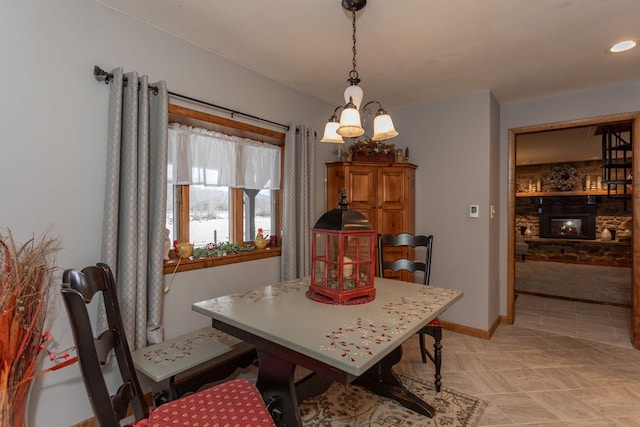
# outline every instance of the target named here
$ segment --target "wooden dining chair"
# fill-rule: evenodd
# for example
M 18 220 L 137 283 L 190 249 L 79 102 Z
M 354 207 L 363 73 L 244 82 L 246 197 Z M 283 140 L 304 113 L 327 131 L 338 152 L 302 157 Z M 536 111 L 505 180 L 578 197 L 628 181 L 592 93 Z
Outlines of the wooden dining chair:
M 150 411 L 138 380 L 122 322 L 116 290 L 116 284 L 111 270 L 105 263 L 79 270 L 67 269 L 63 275 L 62 296 L 70 321 L 81 371 L 88 397 L 98 424 L 104 427 L 120 426 L 120 421 L 128 417 L 132 409 L 135 422 L 130 426 L 145 427 L 211 425 L 239 425 L 257 427 L 270 427 L 275 425 L 259 391 L 250 381 L 243 379 L 234 379 L 185 397 L 171 401 Z M 101 301 L 104 305 L 109 328 L 95 338 L 87 306 L 99 294 L 103 295 Z M 111 354 L 115 354 L 115 359 L 121 378 L 121 383 L 115 395 L 110 395 L 102 368 L 112 360 Z
M 378 276 L 383 277 L 389 277 L 385 273 L 405 270 L 411 273 L 422 272 L 422 284 L 428 285 L 430 277 L 433 241 L 433 235 L 415 235 L 408 233 L 401 233 L 396 235 L 390 234 L 378 234 Z M 441 390 L 442 332 L 442 326 L 438 318 L 435 318 L 418 332 L 422 362 L 427 364 L 427 357 L 435 364 L 435 385 L 437 393 Z M 413 253 L 410 249 L 418 248 L 426 254 L 421 260 L 409 259 L 401 254 Z M 433 353 L 427 350 L 425 343 L 425 335 L 431 336 L 434 340 Z M 398 248 L 406 249 L 406 251 L 398 252 Z

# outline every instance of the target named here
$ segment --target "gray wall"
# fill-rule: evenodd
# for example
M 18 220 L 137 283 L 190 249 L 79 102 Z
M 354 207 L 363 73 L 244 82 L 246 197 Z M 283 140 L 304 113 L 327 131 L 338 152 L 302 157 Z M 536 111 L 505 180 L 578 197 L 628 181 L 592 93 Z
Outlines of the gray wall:
M 0 74 L 3 90 L 0 112 L 3 134 L 0 146 L 0 179 L 2 186 L 0 209 L 0 226 L 9 226 L 17 240 L 22 241 L 51 227 L 51 234 L 61 236 L 63 248 L 56 261 L 61 268 L 82 267 L 99 261 L 105 174 L 108 87 L 92 78 L 93 65 L 98 65 L 107 70 L 120 66 L 149 76 L 151 81 L 166 80 L 170 91 L 192 96 L 282 123 L 297 122 L 314 128 L 320 133 L 333 107 L 292 90 L 199 48 L 92 1 L 79 0 L 23 1 L 3 2 L 0 18 L 0 38 L 3 68 Z M 241 264 L 177 274 L 165 301 L 164 316 L 166 335 L 170 337 L 209 323 L 205 317 L 191 312 L 192 301 L 277 281 L 279 277 L 279 257 L 245 265 Z M 36 381 L 31 396 L 28 426 L 67 426 L 92 416 L 77 365 L 44 375 Z M 56 286 L 53 290 L 48 326 L 54 335 L 51 350 L 62 350 L 72 345 L 67 318 Z M 332 147 L 317 143 L 318 171 L 320 178 Z M 318 216 L 324 209 L 324 182 L 319 178 L 316 193 Z M 42 368 L 52 364 L 43 359 Z
M 433 265 L 430 284 L 464 291 L 464 298 L 445 313 L 442 319 L 486 331 L 497 315 L 497 292 L 490 292 L 492 280 L 498 276 L 496 258 L 490 247 L 497 247 L 495 221 L 489 218 L 490 204 L 497 205 L 497 182 L 493 165 L 497 160 L 497 141 L 491 130 L 496 124 L 496 106 L 490 93 L 486 91 L 467 96 L 403 109 L 393 112 L 400 134 L 394 141 L 397 147 L 408 146 L 410 150 L 410 161 L 418 165 L 416 172 L 416 232 L 434 235 Z M 479 205 L 479 218 L 469 218 L 469 205 Z M 489 314 L 489 307 L 495 312 Z

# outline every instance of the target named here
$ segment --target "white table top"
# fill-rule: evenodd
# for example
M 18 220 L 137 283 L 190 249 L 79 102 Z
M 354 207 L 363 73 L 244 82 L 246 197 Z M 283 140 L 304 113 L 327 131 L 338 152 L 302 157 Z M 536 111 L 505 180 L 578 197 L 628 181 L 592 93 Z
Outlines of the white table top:
M 309 277 L 262 287 L 251 291 L 196 302 L 192 306 L 193 310 L 330 365 L 352 375 L 359 376 L 463 296 L 460 291 L 375 277 L 376 298 L 372 302 L 355 305 L 335 305 L 316 302 L 306 297 L 305 293 L 308 289 Z

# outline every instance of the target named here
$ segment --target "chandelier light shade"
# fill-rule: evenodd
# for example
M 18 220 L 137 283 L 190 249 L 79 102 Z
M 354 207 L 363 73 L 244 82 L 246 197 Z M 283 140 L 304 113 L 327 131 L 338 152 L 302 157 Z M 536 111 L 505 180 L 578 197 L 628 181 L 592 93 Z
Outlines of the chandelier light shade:
M 343 137 L 336 132 L 339 126 L 339 122 L 336 114 L 338 109 L 343 107 L 337 107 L 328 122 L 326 123 L 324 133 L 321 142 L 329 143 L 333 143 L 344 144 Z
M 336 121 L 331 121 L 327 122 L 321 142 L 330 143 L 339 143 L 344 144 L 343 137 L 337 133 L 338 125 L 339 127 L 339 123 L 336 119 Z
M 342 8 L 352 13 L 353 45 L 352 69 L 347 80 L 349 84 L 344 93 L 345 105 L 337 107 L 325 127 L 325 132 L 321 142 L 344 143 L 342 137 L 357 138 L 366 134 L 362 124 L 363 120 L 361 114 L 364 113 L 364 122 L 373 112 L 367 107 L 373 103 L 378 104 L 378 109 L 375 114 L 373 135 L 370 139 L 374 141 L 380 141 L 392 138 L 398 135 L 391 118 L 378 101 L 369 101 L 361 108 L 363 97 L 363 89 L 358 85 L 360 81 L 356 67 L 356 12 L 364 8 L 367 0 L 342 0 Z M 336 113 L 341 108 L 343 109 L 338 122 Z
M 360 114 L 353 103 L 349 101 L 342 112 L 339 125 L 337 129 L 337 133 L 342 136 L 354 138 L 364 134 L 364 130 L 361 124 Z
M 375 116 L 374 123 L 374 134 L 371 139 L 374 141 L 379 141 L 389 139 L 394 137 L 398 135 L 398 133 L 395 129 L 391 118 L 387 112 L 382 109 L 379 109 Z

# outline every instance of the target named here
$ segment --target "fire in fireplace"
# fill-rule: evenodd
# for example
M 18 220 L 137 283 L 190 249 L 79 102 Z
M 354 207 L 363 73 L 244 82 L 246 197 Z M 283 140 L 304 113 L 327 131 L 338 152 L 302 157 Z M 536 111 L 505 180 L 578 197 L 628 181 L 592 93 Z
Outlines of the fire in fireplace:
M 568 206 L 561 205 L 549 206 L 542 205 L 540 210 L 539 231 L 540 237 L 547 238 L 583 239 L 596 240 L 596 205 Z

